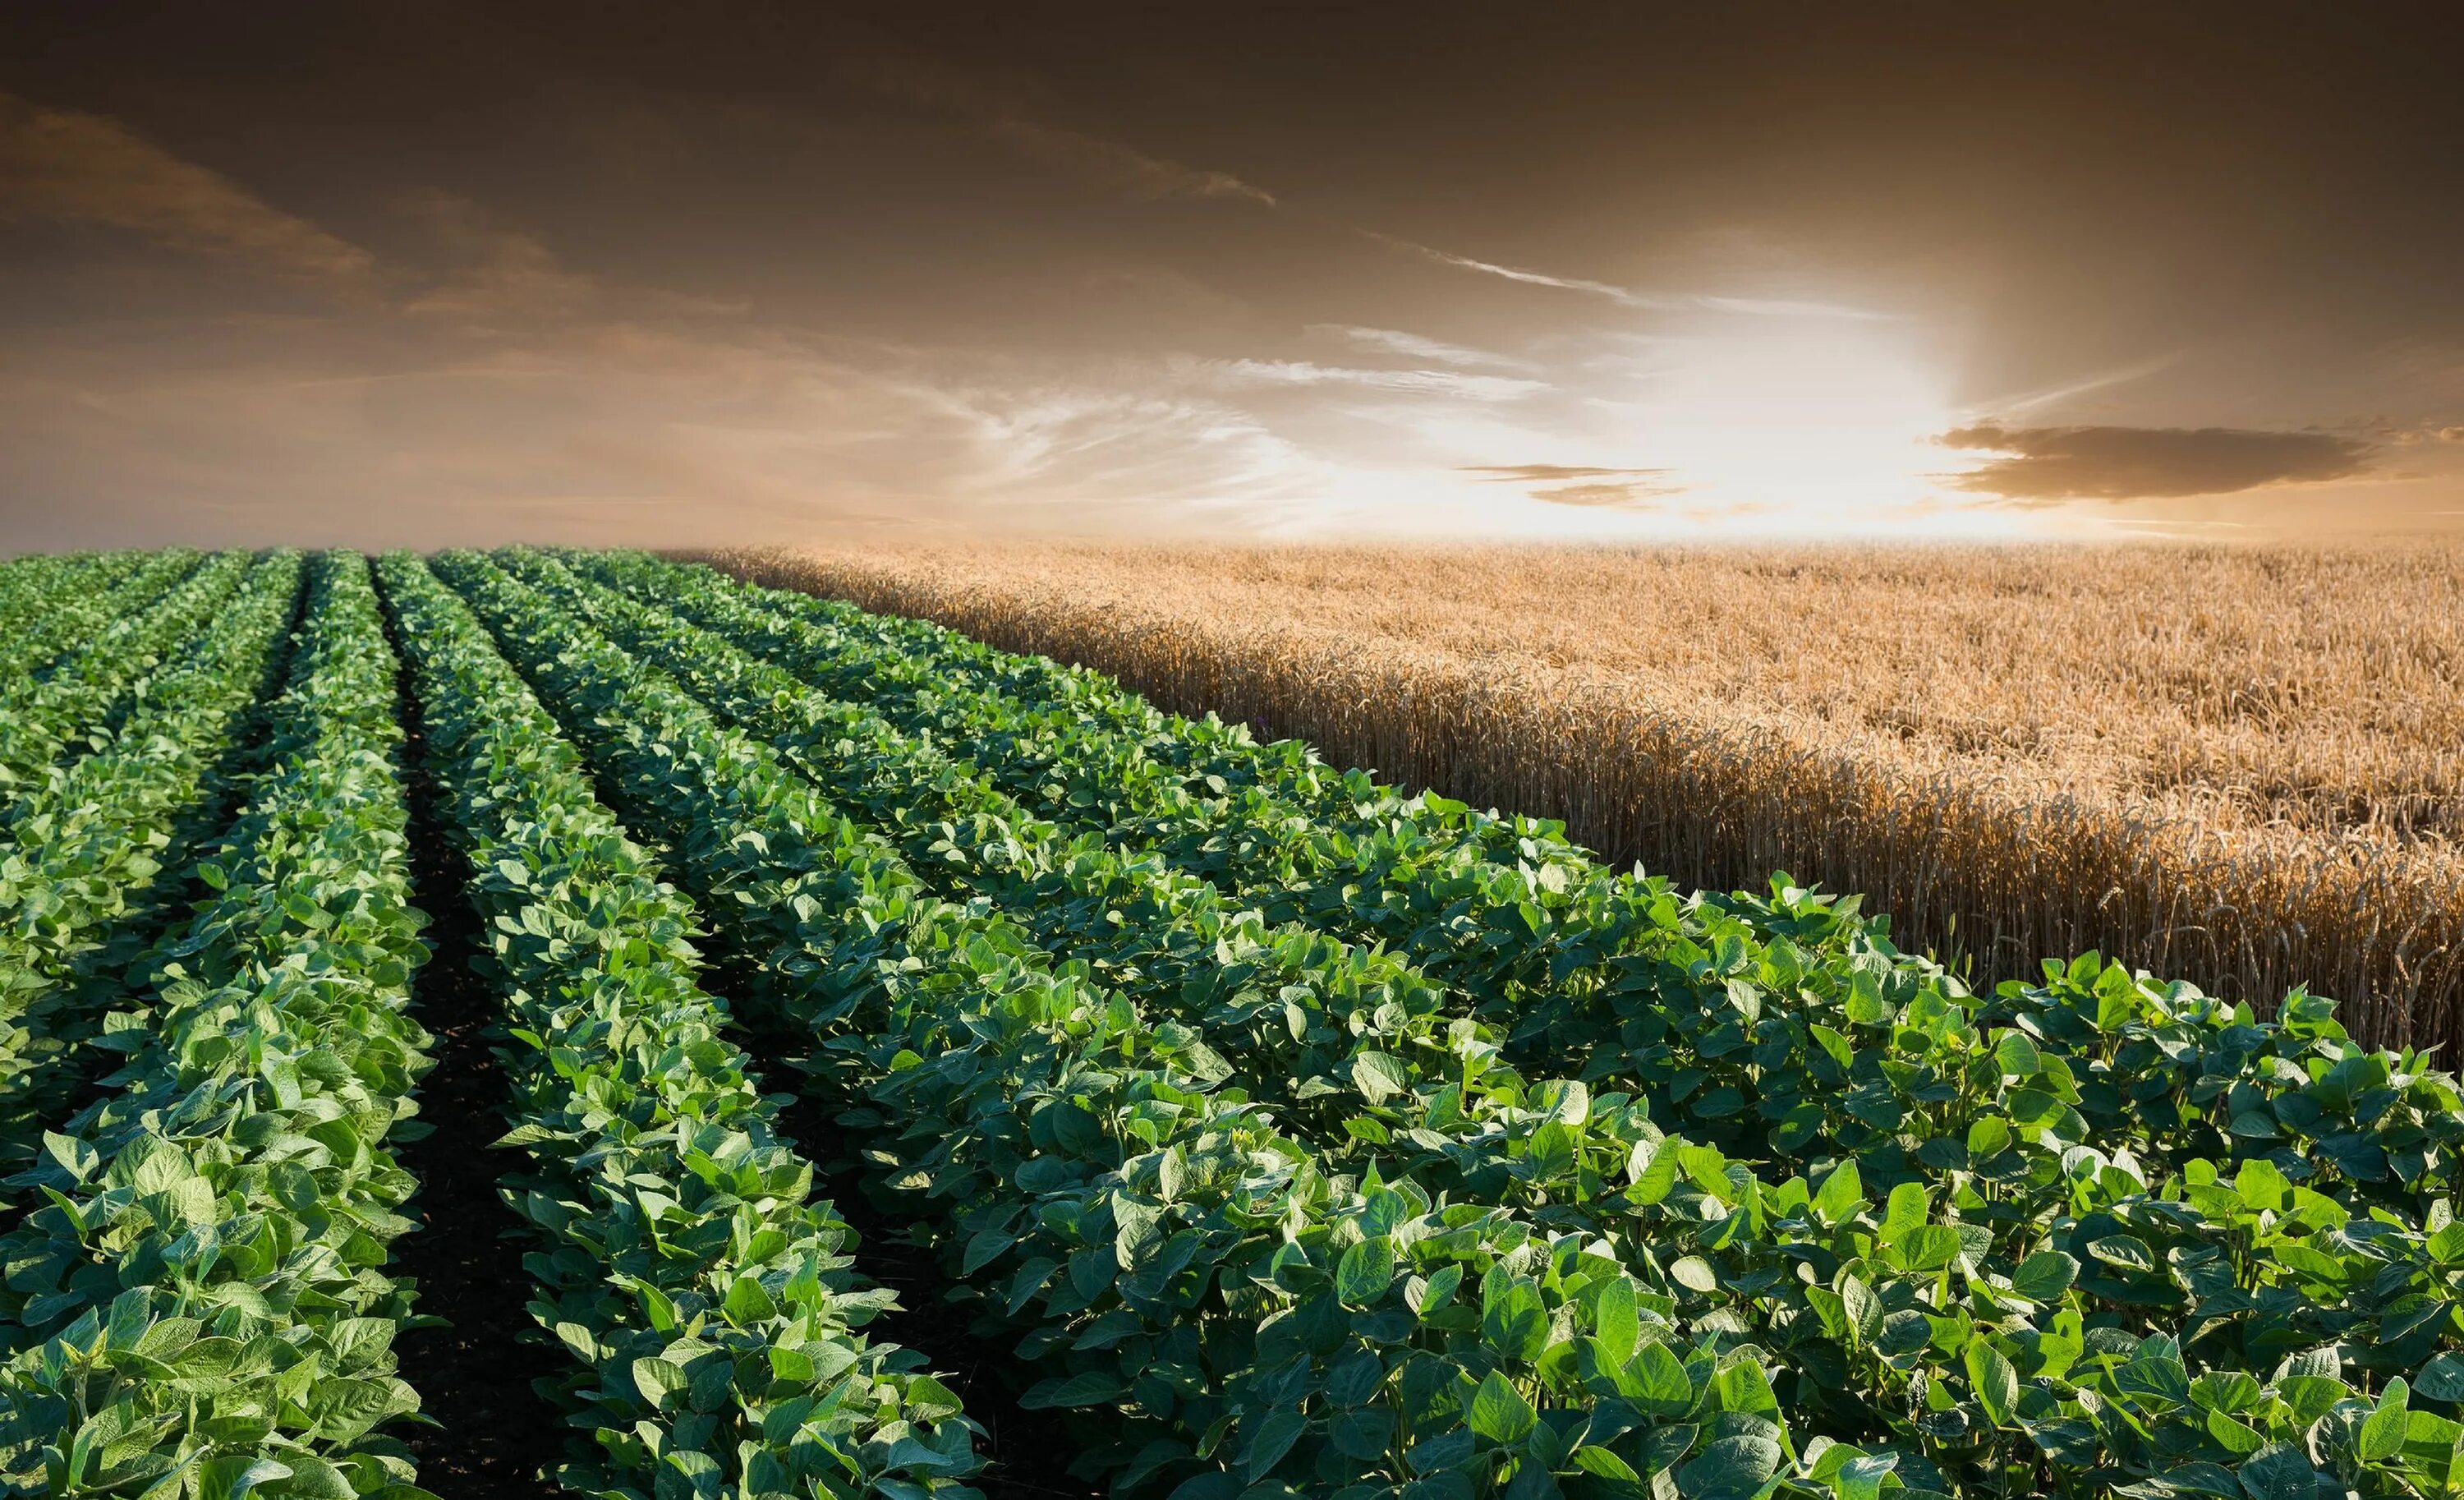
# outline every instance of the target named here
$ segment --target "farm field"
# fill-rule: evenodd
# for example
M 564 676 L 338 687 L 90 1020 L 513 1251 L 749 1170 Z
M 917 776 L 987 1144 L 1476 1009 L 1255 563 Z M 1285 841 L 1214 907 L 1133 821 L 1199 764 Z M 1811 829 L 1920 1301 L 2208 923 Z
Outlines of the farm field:
M 2031 975 L 2043 955 L 2099 949 L 2264 1008 L 2297 982 L 2340 996 L 2355 1034 L 2384 1045 L 2464 1047 L 2464 548 L 2418 538 L 2373 546 L 1742 545 L 1643 548 L 1048 544 L 747 550 L 708 559 L 747 577 L 941 622 L 991 643 L 1094 667 L 1174 709 L 1209 710 L 1312 741 L 1329 757 L 1469 801 L 1562 820 L 1585 845 L 1693 884 L 1751 885 L 1781 869 L 1889 913 L 1903 945 L 1945 955 L 1980 982 Z
M 2133 1496 L 2445 1495 L 2464 1487 L 2464 1096 L 2371 986 L 2352 991 L 2394 1050 L 2354 1041 L 2331 1001 L 2160 942 L 2109 959 L 2050 943 L 1975 985 L 1861 907 L 1761 869 L 1700 891 L 1596 858 L 1553 825 L 1396 787 L 1243 725 L 1163 714 L 1111 679 L 905 619 L 640 553 L 512 548 L 498 553 L 128 553 L 21 559 L 0 574 L 0 1492 L 62 1495 L 807 1497 L 1114 1494 L 1136 1500 Z M 2247 811 L 2234 854 L 2351 844 L 2410 877 L 2443 858 L 2446 760 L 2424 726 L 2348 780 L 2385 793 L 2276 830 Z M 2453 623 L 2345 702 L 2453 674 Z M 922 571 L 877 587 L 992 611 L 980 575 Z M 1251 648 L 1191 634 L 1187 689 Z M 1359 651 L 1297 659 L 1356 688 Z M 1157 606 L 1119 639 L 1161 641 Z

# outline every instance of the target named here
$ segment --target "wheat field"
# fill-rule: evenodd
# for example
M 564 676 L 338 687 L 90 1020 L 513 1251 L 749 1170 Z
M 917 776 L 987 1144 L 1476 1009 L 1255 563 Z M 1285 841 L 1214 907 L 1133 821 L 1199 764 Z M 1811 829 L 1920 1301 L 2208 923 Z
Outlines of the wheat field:
M 1865 896 L 1907 944 L 1969 964 L 1978 982 L 2032 972 L 2040 958 L 2093 948 L 2266 1009 L 2295 983 L 2335 996 L 2355 1033 L 2391 1047 L 2464 1041 L 2464 545 L 2255 549 L 2177 545 L 1596 548 L 1045 544 L 741 551 L 703 557 L 742 576 L 941 622 L 992 643 L 1089 665 L 1181 712 L 1210 711 L 1314 742 L 1329 758 L 1476 803 L 1557 818 L 1592 848 L 1690 885 L 1758 886 L 1773 869 Z

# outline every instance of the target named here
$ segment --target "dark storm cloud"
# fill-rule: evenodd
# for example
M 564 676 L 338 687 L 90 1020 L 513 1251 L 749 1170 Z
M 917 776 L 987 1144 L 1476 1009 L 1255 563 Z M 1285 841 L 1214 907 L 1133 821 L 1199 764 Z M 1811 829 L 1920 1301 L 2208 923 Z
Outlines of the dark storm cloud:
M 1946 431 L 1936 440 L 1947 448 L 1991 452 L 2006 455 L 1947 481 L 1958 489 L 2029 503 L 2079 499 L 2125 500 L 2229 494 L 2282 483 L 2343 479 L 2368 469 L 2369 444 L 2325 432 L 2100 426 L 2016 428 L 1984 424 Z

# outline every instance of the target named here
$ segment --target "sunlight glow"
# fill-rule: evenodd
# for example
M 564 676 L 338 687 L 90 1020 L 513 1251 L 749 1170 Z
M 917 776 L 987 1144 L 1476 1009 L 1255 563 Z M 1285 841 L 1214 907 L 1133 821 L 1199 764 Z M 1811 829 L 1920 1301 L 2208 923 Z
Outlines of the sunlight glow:
M 1742 531 L 2013 530 L 2016 518 L 1944 502 L 1940 476 L 1974 465 L 1976 458 L 1946 450 L 1932 440 L 1958 421 L 1944 374 L 1899 328 L 1805 320 L 1667 342 L 1665 362 L 1633 401 L 1641 425 L 1636 449 L 1683 491 L 1669 504 L 1714 529 Z

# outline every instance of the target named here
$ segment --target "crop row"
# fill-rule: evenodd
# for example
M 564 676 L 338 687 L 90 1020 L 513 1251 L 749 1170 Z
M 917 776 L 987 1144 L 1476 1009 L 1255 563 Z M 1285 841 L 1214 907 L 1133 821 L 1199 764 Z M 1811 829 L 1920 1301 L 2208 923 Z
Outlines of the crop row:
M 543 1249 L 524 1260 L 538 1285 L 533 1310 L 575 1360 L 560 1394 L 599 1450 L 561 1477 L 584 1493 L 626 1497 L 967 1494 L 975 1429 L 945 1387 L 915 1369 L 915 1356 L 858 1332 L 888 1301 L 847 1269 L 851 1231 L 812 1192 L 813 1168 L 780 1136 L 773 1103 L 756 1090 L 745 1055 L 724 1038 L 727 1010 L 696 983 L 693 906 L 659 879 L 656 863 L 596 799 L 580 761 L 467 611 L 415 558 L 386 557 L 382 574 L 415 672 L 434 769 L 447 794 L 510 1017 L 504 1059 L 513 1082 L 515 1127 L 503 1143 L 522 1148 L 528 1167 L 507 1182 L 506 1199 L 538 1231 Z
M 0 846 L 0 1163 L 22 1164 L 35 1150 L 41 1128 L 82 1083 L 106 1023 L 103 1004 L 121 967 L 142 948 L 149 924 L 196 841 L 211 836 L 220 779 L 247 713 L 258 697 L 294 611 L 302 571 L 299 554 L 279 551 L 243 569 L 240 558 L 218 559 L 156 612 L 189 626 L 209 607 L 217 617 L 172 660 L 136 686 L 118 724 L 91 752 L 57 769 L 22 800 Z M 135 651 L 151 635 L 106 635 L 107 649 Z
M 1815 1442 L 1792 1451 L 1766 1349 L 1732 1337 L 1734 1312 L 1704 1298 L 1722 1279 L 1704 1256 L 1665 1247 L 1666 1268 L 1643 1283 L 1596 1237 L 1552 1230 L 1502 1204 L 1448 1200 L 1410 1177 L 1353 1172 L 1281 1129 L 1234 1088 L 1201 1028 L 1177 1017 L 1155 1021 L 1045 955 L 999 910 L 934 899 L 892 849 L 832 813 L 810 783 L 570 619 L 523 619 L 520 590 L 459 558 L 449 568 L 605 755 L 714 895 L 778 944 L 762 969 L 773 1002 L 826 1035 L 822 1080 L 870 1101 L 847 1117 L 869 1137 L 869 1154 L 959 1276 L 994 1289 L 986 1312 L 1023 1336 L 1020 1351 L 1045 1378 L 1031 1401 L 1095 1411 L 1093 1463 L 1126 1485 L 1164 1478 L 1226 1495 L 1257 1483 L 1312 1489 L 1581 1484 L 1672 1469 L 1707 1492 L 1757 1487 L 1782 1464 L 1826 1493 L 1863 1458 L 1854 1446 Z M 1601 1185 L 1671 1244 L 1711 1207 L 1759 1221 L 1807 1212 L 1807 1182 L 1767 1190 L 1708 1149 L 1638 1141 L 1632 1184 Z M 1542 1166 L 1595 1117 L 1581 1090 L 1540 1091 L 1524 1124 Z M 1843 1177 L 1826 1202 L 1839 1217 L 1807 1228 L 1847 1250 L 1855 1183 Z M 1599 1119 L 1618 1121 L 1622 1100 L 1596 1100 Z
M 10 565 L 0 589 L 0 682 L 47 669 L 60 654 L 98 635 L 121 608 L 147 596 L 149 583 L 195 564 L 194 555 L 176 552 L 161 553 L 125 552 L 69 558 L 33 557 Z
M 407 1292 L 383 1273 L 387 1245 L 408 1225 L 395 1211 L 413 1187 L 389 1149 L 412 1134 L 408 1097 L 429 1038 L 406 1010 L 411 976 L 427 956 L 408 897 L 394 669 L 363 558 L 328 553 L 318 562 L 285 691 L 269 708 L 269 739 L 248 805 L 199 868 L 211 896 L 155 945 L 103 1039 L 127 1056 L 96 1104 L 44 1138 L 44 1158 L 21 1178 L 50 1199 L 0 1243 L 9 1268 L 0 1335 L 11 1354 L 0 1379 L 0 1477 L 45 1493 L 416 1497 L 408 1458 L 379 1427 L 417 1409 L 417 1397 L 395 1373 L 391 1340 L 409 1310 Z
M 21 819 L 55 760 L 77 740 L 109 729 L 135 686 L 164 662 L 231 593 L 249 565 L 247 553 L 224 552 L 192 568 L 194 558 L 165 557 L 136 582 L 132 609 L 113 616 L 93 635 L 84 637 L 42 676 L 11 679 L 0 703 L 0 794 L 9 798 L 8 819 Z M 177 585 L 158 602 L 149 601 L 155 585 Z
M 1918 1104 L 1971 1104 L 1965 1131 L 1934 1131 L 1925 1114 L 1903 1108 L 1888 1122 L 1914 1158 L 1947 1171 L 1956 1238 L 2014 1185 L 2037 1192 L 2031 1214 L 2060 1210 L 2052 1252 L 2085 1269 L 2033 1326 L 1982 1317 L 1951 1338 L 1931 1323 L 1933 1358 L 1915 1358 L 1910 1379 L 1880 1379 L 1906 1401 L 1915 1445 L 1940 1457 L 1999 1445 L 1986 1431 L 2025 1430 L 2038 1459 L 2105 1479 L 2257 1462 L 2264 1475 L 2291 1461 L 2260 1442 L 2236 1450 L 2192 1402 L 2159 1407 L 2198 1441 L 2107 1432 L 2090 1419 L 2113 1399 L 2031 1349 L 2073 1315 L 2083 1346 L 2118 1357 L 2114 1337 L 2133 1332 L 2131 1357 L 2182 1367 L 2180 1350 L 2206 1368 L 2277 1378 L 2242 1426 L 2267 1437 L 2307 1436 L 2311 1461 L 2354 1468 L 2422 1463 L 2452 1403 L 2380 1423 L 2420 1428 L 2409 1456 L 2396 1461 L 2304 1429 L 2351 1421 L 2346 1376 L 2365 1388 L 2398 1371 L 2423 1375 L 2439 1390 L 2455 1332 L 2447 1312 L 2412 1317 L 2453 1290 L 2440 1240 L 2456 1111 L 2453 1087 L 2408 1057 L 2364 1054 L 2342 1040 L 2317 1001 L 2289 1005 L 2286 1025 L 2264 1028 L 2186 994 L 2090 961 L 2050 973 L 2047 983 L 1995 1001 L 2023 1025 L 1987 1029 L 1935 997 L 1893 1006 L 1851 943 L 1831 974 L 1806 974 L 1827 956 L 1788 941 L 1779 906 L 1756 914 L 1765 952 L 1745 986 L 1732 985 L 1757 924 L 1714 945 L 1695 981 L 1741 1008 L 1757 1000 L 1793 1026 L 1739 1049 L 1771 1073 L 1864 1061 L 1877 1032 L 1900 1050 L 1966 1047 L 1969 1067 L 1927 1077 L 1884 1048 L 1877 1073 Z M 2327 1386 L 2282 1387 L 2300 1345 L 2322 1336 L 2344 1341 Z M 2078 1143 L 2083 1114 L 2123 1120 L 2129 1129 L 2109 1158 Z M 1838 988 L 1829 1038 L 1795 1013 L 1826 981 Z M 2012 1364 L 2022 1404 L 1992 1422 L 1999 1377 L 1979 1347 Z M 1985 1111 L 1972 1109 L 1980 1053 L 1995 1071 Z M 2179 1334 L 2172 1357 L 2142 1346 L 2160 1328 Z M 1618 1051 L 1616 1035 L 1571 1038 L 1595 1053 Z M 671 582 L 662 597 L 694 600 Z M 2133 1135 L 2157 1149 L 2133 1153 Z

